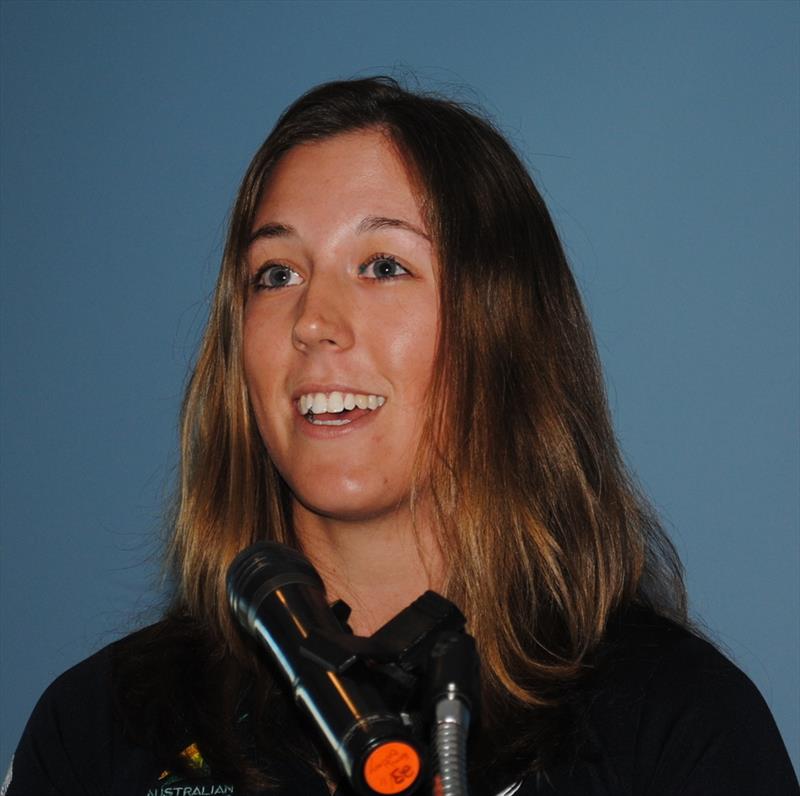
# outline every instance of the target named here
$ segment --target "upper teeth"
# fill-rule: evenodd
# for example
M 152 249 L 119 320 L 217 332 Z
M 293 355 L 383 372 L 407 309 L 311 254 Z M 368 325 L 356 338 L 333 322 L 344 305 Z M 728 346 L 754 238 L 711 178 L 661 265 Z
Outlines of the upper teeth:
M 355 408 L 373 410 L 385 404 L 385 397 L 373 394 L 364 394 L 344 393 L 336 391 L 327 394 L 319 392 L 302 395 L 298 400 L 298 407 L 301 415 L 305 415 L 310 412 L 314 414 L 333 413 L 340 413 L 345 410 L 350 410 Z

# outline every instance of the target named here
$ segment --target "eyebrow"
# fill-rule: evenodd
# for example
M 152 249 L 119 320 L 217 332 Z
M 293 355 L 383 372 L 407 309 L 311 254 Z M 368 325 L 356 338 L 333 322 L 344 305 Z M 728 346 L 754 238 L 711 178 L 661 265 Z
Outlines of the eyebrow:
M 361 221 L 356 229 L 356 234 L 363 234 L 385 228 L 396 228 L 412 232 L 430 242 L 431 238 L 424 230 L 402 219 L 379 216 L 367 216 Z M 280 223 L 268 223 L 259 227 L 252 232 L 248 242 L 248 246 L 253 244 L 257 240 L 264 238 L 271 238 L 296 236 L 297 232 L 295 228 L 289 225 Z
M 358 226 L 357 233 L 360 234 L 384 228 L 397 228 L 412 232 L 430 242 L 431 238 L 425 231 L 407 221 L 400 219 L 378 216 L 368 216 L 363 219 Z
M 296 230 L 289 225 L 277 223 L 268 223 L 258 228 L 252 232 L 248 241 L 248 246 L 253 244 L 257 240 L 263 238 L 270 238 L 292 236 L 297 236 Z

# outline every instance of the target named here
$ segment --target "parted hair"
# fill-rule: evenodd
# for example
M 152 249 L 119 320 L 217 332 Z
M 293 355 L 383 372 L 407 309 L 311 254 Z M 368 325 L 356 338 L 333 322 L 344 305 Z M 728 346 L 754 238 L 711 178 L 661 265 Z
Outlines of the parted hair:
M 479 112 L 441 96 L 407 91 L 393 79 L 381 77 L 334 82 L 312 89 L 286 110 L 249 165 L 233 209 L 225 250 L 208 323 L 183 407 L 180 479 L 169 558 L 176 585 L 172 615 L 188 617 L 204 629 L 218 660 L 229 660 L 242 669 L 254 668 L 254 656 L 232 621 L 225 594 L 225 572 L 236 553 L 255 541 L 266 538 L 297 546 L 291 523 L 290 495 L 261 441 L 249 404 L 242 364 L 242 320 L 247 297 L 246 252 L 259 200 L 277 162 L 291 148 L 356 130 L 380 130 L 394 144 L 418 193 L 439 263 L 440 325 L 429 412 L 417 457 L 415 494 L 428 498 L 446 567 L 445 595 L 461 607 L 481 654 L 486 721 L 509 711 L 552 713 L 570 684 L 579 679 L 615 612 L 637 602 L 683 623 L 686 609 L 680 562 L 658 521 L 626 469 L 612 429 L 596 347 L 579 292 L 548 210 L 527 169 L 504 136 Z

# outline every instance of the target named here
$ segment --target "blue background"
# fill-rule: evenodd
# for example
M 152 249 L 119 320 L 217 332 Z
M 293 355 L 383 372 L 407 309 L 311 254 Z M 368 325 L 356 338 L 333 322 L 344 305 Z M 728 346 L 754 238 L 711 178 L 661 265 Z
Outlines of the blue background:
M 483 104 L 528 161 L 560 228 L 595 325 L 617 428 L 627 457 L 662 514 L 686 563 L 694 613 L 759 686 L 773 710 L 797 767 L 799 759 L 800 549 L 798 538 L 798 280 L 800 3 L 490 3 L 432 2 L 92 3 L 2 2 L 2 645 L 0 652 L 3 770 L 38 694 L 56 674 L 158 612 L 158 538 L 175 471 L 178 408 L 220 259 L 227 212 L 246 164 L 283 107 L 310 86 L 331 79 L 376 73 L 415 74 L 419 82 Z

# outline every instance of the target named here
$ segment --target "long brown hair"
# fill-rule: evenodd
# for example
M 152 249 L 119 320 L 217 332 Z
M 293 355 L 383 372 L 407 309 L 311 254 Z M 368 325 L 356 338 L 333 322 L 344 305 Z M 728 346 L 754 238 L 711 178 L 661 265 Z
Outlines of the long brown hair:
M 226 568 L 239 550 L 263 537 L 294 544 L 286 487 L 269 459 L 252 417 L 242 371 L 242 320 L 247 286 L 244 255 L 258 201 L 276 163 L 291 147 L 354 130 L 381 130 L 394 142 L 419 190 L 440 263 L 440 334 L 430 410 L 417 470 L 434 500 L 435 522 L 447 566 L 446 594 L 462 608 L 480 648 L 488 703 L 531 708 L 556 705 L 564 684 L 576 680 L 616 610 L 636 601 L 681 621 L 685 619 L 685 598 L 678 558 L 654 515 L 628 475 L 614 437 L 590 325 L 551 218 L 525 167 L 503 136 L 482 115 L 441 97 L 407 92 L 389 77 L 327 83 L 305 94 L 284 113 L 248 168 L 236 201 L 212 309 L 183 410 L 180 491 L 169 555 L 176 579 L 175 610 L 202 623 L 219 652 L 247 666 L 253 662 L 229 616 L 224 587 Z

